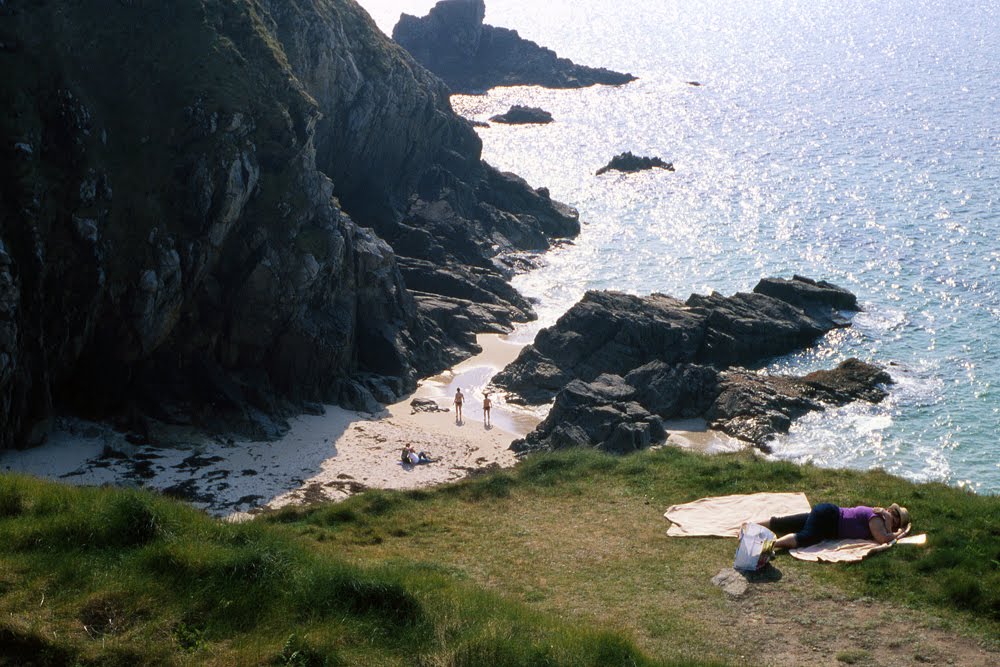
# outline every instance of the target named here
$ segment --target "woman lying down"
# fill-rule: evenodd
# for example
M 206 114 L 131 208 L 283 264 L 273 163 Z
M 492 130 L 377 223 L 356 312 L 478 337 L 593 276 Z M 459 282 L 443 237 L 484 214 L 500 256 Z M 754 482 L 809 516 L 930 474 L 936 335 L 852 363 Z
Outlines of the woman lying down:
M 908 510 L 894 503 L 887 508 L 862 506 L 843 508 L 831 503 L 823 503 L 812 507 L 811 512 L 771 518 L 760 524 L 782 536 L 773 543 L 775 549 L 788 549 L 811 546 L 825 539 L 844 539 L 848 538 L 872 540 L 880 544 L 890 543 L 907 534 L 911 528 Z

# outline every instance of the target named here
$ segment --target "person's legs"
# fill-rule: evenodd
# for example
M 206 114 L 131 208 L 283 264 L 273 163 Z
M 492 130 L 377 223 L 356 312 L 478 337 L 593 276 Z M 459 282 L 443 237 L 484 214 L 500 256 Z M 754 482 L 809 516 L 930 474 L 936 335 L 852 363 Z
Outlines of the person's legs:
M 777 517 L 771 517 L 769 520 L 762 522 L 763 526 L 768 528 L 778 535 L 783 535 L 800 531 L 805 526 L 809 513 L 801 513 L 799 514 L 789 515 Z
M 774 546 L 777 549 L 788 549 L 797 547 L 797 542 L 795 533 L 803 529 L 810 514 L 808 513 L 800 513 L 800 514 L 772 517 L 768 520 L 761 523 L 763 526 L 773 531 L 779 538 L 775 541 Z
M 802 530 L 795 534 L 797 545 L 801 547 L 810 546 L 823 540 L 836 537 L 839 517 L 839 506 L 829 503 L 823 503 L 814 507 L 811 511 Z
M 836 537 L 839 517 L 839 506 L 829 503 L 823 503 L 816 506 L 807 514 L 792 515 L 784 517 L 773 517 L 763 524 L 777 534 L 782 535 L 774 544 L 775 548 L 786 549 L 811 546 L 825 539 Z

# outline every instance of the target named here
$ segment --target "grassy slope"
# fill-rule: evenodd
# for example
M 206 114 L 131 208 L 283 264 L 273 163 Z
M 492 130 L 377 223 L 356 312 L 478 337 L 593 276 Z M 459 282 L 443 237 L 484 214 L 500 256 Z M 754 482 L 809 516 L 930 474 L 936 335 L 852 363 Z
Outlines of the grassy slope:
M 37 664 L 83 663 L 310 664 L 336 664 L 519 665 L 692 664 L 694 658 L 736 663 L 738 636 L 713 621 L 725 615 L 727 600 L 708 580 L 731 562 L 734 545 L 729 539 L 666 539 L 662 512 L 667 505 L 707 495 L 765 490 L 807 490 L 812 499 L 844 503 L 898 501 L 909 506 L 919 529 L 930 534 L 929 548 L 897 548 L 852 566 L 826 566 L 779 559 L 787 583 L 801 572 L 816 590 L 882 599 L 934 613 L 958 632 L 989 638 L 1000 630 L 1000 498 L 975 496 L 941 485 L 915 485 L 879 472 L 864 474 L 762 462 L 745 455 L 702 457 L 668 449 L 619 459 L 584 451 L 534 458 L 515 469 L 432 490 L 406 493 L 367 493 L 340 504 L 279 512 L 246 526 L 221 524 L 177 503 L 139 492 L 70 488 L 17 476 L 0 477 L 0 637 L 13 664 L 33 655 Z

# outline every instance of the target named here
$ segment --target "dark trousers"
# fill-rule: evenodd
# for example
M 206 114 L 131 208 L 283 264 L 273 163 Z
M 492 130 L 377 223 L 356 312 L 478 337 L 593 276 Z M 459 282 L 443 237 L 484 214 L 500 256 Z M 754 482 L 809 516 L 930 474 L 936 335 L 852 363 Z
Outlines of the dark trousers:
M 780 517 L 771 517 L 770 522 L 771 530 L 780 536 L 790 533 L 795 533 L 797 546 L 803 547 L 815 544 L 825 539 L 836 539 L 838 535 L 839 507 L 831 503 L 823 503 L 813 507 L 809 513 L 805 513 Z

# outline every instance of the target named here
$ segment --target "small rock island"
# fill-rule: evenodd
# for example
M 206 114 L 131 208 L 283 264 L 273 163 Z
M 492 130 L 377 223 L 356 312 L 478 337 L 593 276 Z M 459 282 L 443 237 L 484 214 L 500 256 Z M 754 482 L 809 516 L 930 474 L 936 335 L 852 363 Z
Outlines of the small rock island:
M 442 0 L 423 18 L 402 14 L 391 36 L 422 65 L 442 79 L 454 93 L 478 94 L 496 86 L 537 85 L 549 88 L 581 88 L 597 84 L 620 85 L 636 80 L 635 76 L 606 69 L 578 65 L 565 58 L 559 58 L 555 52 L 523 38 L 514 30 L 484 24 L 485 0 Z
M 637 156 L 630 152 L 625 152 L 615 156 L 607 165 L 597 170 L 596 175 L 601 175 L 609 171 L 614 170 L 626 173 L 630 173 L 657 168 L 674 171 L 673 164 L 664 161 L 658 157 L 647 157 Z
M 490 118 L 491 121 L 507 124 L 545 124 L 553 122 L 553 118 L 551 113 L 540 108 L 517 105 L 513 105 L 506 113 L 496 115 Z

